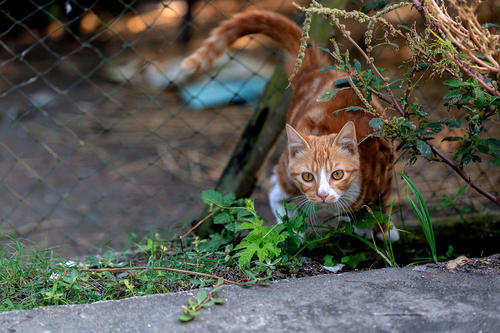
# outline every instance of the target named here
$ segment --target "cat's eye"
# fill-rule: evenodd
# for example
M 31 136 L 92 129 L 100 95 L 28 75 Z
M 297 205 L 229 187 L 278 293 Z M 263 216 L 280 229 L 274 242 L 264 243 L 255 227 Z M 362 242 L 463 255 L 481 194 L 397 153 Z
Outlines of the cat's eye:
M 311 182 L 314 178 L 313 174 L 309 172 L 303 172 L 302 175 L 302 179 L 307 182 Z
M 332 178 L 335 180 L 339 180 L 343 178 L 344 174 L 345 173 L 341 170 L 337 170 L 332 173 Z

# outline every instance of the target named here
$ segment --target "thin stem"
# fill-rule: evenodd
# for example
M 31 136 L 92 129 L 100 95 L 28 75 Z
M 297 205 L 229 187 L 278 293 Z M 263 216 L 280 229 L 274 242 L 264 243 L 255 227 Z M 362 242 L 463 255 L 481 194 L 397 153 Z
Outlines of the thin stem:
M 188 231 L 186 233 L 179 237 L 182 243 L 182 239 L 188 235 L 194 230 L 198 227 L 209 218 L 217 212 L 223 208 L 221 207 L 219 207 L 200 221 Z
M 168 271 L 185 274 L 192 275 L 207 277 L 215 279 L 223 279 L 224 282 L 231 284 L 239 285 L 244 286 L 248 284 L 226 279 L 212 274 L 185 270 L 178 269 L 165 267 L 156 267 L 140 266 L 135 267 L 130 267 L 110 268 L 88 269 L 79 269 L 79 271 L 88 272 L 112 272 L 123 271 L 144 270 L 149 269 L 163 271 Z
M 500 199 L 494 195 L 485 190 L 479 186 L 470 179 L 470 176 L 466 175 L 464 171 L 451 160 L 443 153 L 433 146 L 431 144 L 430 146 L 434 154 L 438 156 L 441 160 L 443 162 L 453 169 L 463 180 L 478 192 L 490 200 L 500 206 Z

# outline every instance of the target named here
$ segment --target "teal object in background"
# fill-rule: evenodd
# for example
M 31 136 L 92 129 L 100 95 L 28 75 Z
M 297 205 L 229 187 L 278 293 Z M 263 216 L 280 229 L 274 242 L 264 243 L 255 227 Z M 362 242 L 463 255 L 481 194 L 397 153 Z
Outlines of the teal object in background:
M 267 79 L 260 76 L 254 76 L 243 78 L 214 79 L 208 78 L 200 82 L 185 85 L 179 89 L 181 97 L 188 107 L 196 109 L 202 109 L 215 107 L 235 103 L 245 103 L 253 105 L 257 104 L 259 98 L 263 92 L 267 83 Z

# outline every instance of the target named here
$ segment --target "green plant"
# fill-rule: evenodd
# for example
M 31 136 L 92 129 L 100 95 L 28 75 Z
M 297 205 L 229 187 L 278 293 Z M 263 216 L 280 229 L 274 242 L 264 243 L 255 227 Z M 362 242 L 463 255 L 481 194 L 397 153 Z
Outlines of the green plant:
M 187 307 L 186 305 L 181 306 L 184 312 L 178 319 L 183 322 L 188 322 L 192 320 L 200 314 L 200 309 L 215 305 L 220 305 L 225 304 L 225 301 L 222 299 L 214 297 L 216 291 L 223 287 L 224 282 L 221 278 L 217 283 L 208 293 L 205 291 L 198 291 L 196 299 L 189 298 Z
M 459 216 L 463 223 L 465 221 L 463 215 L 463 213 L 468 213 L 472 210 L 470 206 L 462 205 L 458 204 L 461 197 L 465 192 L 466 188 L 467 190 L 467 185 L 463 185 L 458 191 L 453 198 L 448 195 L 449 194 L 444 194 L 442 195 L 443 199 L 443 203 L 434 207 L 435 210 L 442 210 L 448 207 L 450 207 L 455 210 L 455 211 Z
M 253 199 L 237 199 L 231 194 L 224 195 L 216 191 L 210 190 L 202 192 L 202 198 L 205 203 L 209 204 L 211 212 L 215 212 L 211 217 L 214 223 L 223 225 L 222 232 L 210 235 L 210 239 L 207 243 L 207 248 L 214 250 L 226 246 L 228 258 L 236 259 L 239 267 L 246 274 L 249 279 L 248 283 L 256 283 L 265 284 L 271 276 L 271 272 L 278 267 L 288 266 L 290 268 L 300 263 L 294 259 L 301 244 L 300 233 L 306 231 L 308 214 L 304 211 L 297 209 L 295 204 L 285 204 L 285 210 L 290 213 L 282 217 L 282 223 L 269 226 L 264 225 L 264 221 L 255 210 Z
M 383 249 L 377 249 L 376 253 L 384 252 L 386 260 L 390 267 L 398 267 L 396 261 L 392 243 L 390 230 L 395 228 L 392 224 L 392 213 L 395 200 L 391 202 L 387 216 L 383 214 L 379 213 L 379 218 L 370 207 L 366 207 L 368 211 L 375 221 L 378 228 L 383 236 Z M 384 224 L 388 232 L 387 233 L 387 237 L 384 231 Z M 375 240 L 372 238 L 373 243 L 376 248 Z M 380 221 L 382 217 L 382 222 Z
M 248 230 L 249 232 L 234 249 L 239 250 L 236 255 L 239 257 L 238 262 L 240 266 L 245 266 L 249 265 L 255 255 L 260 262 L 270 261 L 280 255 L 281 251 L 280 243 L 284 242 L 287 236 L 281 232 L 287 227 L 283 224 L 276 224 L 271 227 L 267 227 L 263 225 L 263 221 L 257 214 L 254 208 L 253 201 L 248 200 L 246 205 L 249 216 L 242 216 L 242 222 L 237 226 L 241 230 Z
M 227 254 L 224 250 L 206 251 L 201 248 L 207 240 L 193 239 L 186 243 L 183 250 L 177 243 L 162 240 L 157 232 L 150 232 L 142 241 L 132 234 L 128 247 L 122 252 L 107 251 L 97 255 L 78 260 L 57 257 L 57 249 L 42 249 L 27 241 L 12 237 L 0 245 L 0 307 L 0 311 L 34 308 L 45 305 L 84 303 L 157 293 L 165 293 L 189 288 L 202 287 L 213 284 L 219 277 L 211 272 L 235 266 L 232 258 L 227 258 Z M 224 280 L 224 283 L 241 283 L 236 281 Z
M 347 265 L 352 268 L 357 268 L 360 263 L 368 260 L 369 259 L 367 255 L 365 253 L 361 252 L 355 254 L 342 257 L 341 262 L 342 263 Z
M 382 208 L 375 205 L 370 206 L 365 206 L 364 209 L 359 211 L 353 216 L 354 222 L 341 221 L 337 227 L 333 228 L 328 226 L 323 225 L 320 227 L 328 231 L 327 237 L 332 237 L 336 235 L 345 235 L 355 239 L 366 245 L 381 257 L 388 266 L 393 267 L 398 267 L 389 232 L 387 238 L 384 233 L 384 225 L 386 225 L 388 230 L 395 228 L 391 223 L 392 219 L 392 211 L 395 200 L 394 200 L 389 208 L 388 215 L 384 215 Z M 368 240 L 354 233 L 354 227 L 355 225 L 358 229 L 367 230 L 372 234 L 372 239 Z M 379 246 L 373 236 L 372 230 L 380 230 L 384 236 L 382 240 L 382 246 Z M 342 257 L 341 262 L 347 261 L 350 259 Z M 332 259 L 328 258 L 329 262 L 333 264 Z
M 294 72 L 290 77 L 291 81 L 299 69 L 307 47 L 313 47 L 308 40 L 311 18 L 315 14 L 324 17 L 360 55 L 364 63 L 352 58 L 350 49 L 341 50 L 339 44 L 340 38 L 331 38 L 332 50 L 320 48 L 334 60 L 334 65 L 322 69 L 326 71 L 335 70 L 344 72 L 347 77 L 334 83 L 332 89 L 318 96 L 318 101 L 328 101 L 336 95 L 342 84 L 348 83 L 363 103 L 363 107 L 347 108 L 343 112 L 362 111 L 370 114 L 372 118 L 369 124 L 375 132 L 368 136 L 382 136 L 394 142 L 400 152 L 407 154 L 409 163 L 413 163 L 420 155 L 430 162 L 441 162 L 447 165 L 471 187 L 486 198 L 500 205 L 500 199 L 477 184 L 467 174 L 465 168 L 472 163 L 488 160 L 490 164 L 499 165 L 500 141 L 489 134 L 487 129 L 500 115 L 500 93 L 498 89 L 498 35 L 493 34 L 486 26 L 480 25 L 475 13 L 478 2 L 467 2 L 452 0 L 443 1 L 427 0 L 423 2 L 415 0 L 390 4 L 390 1 L 370 1 L 359 11 L 349 11 L 326 7 L 313 0 L 308 7 L 296 6 L 307 15 L 303 27 L 303 34 Z M 449 89 L 443 96 L 444 104 L 456 117 L 450 118 L 433 114 L 432 121 L 426 109 L 415 96 L 420 84 L 430 81 L 433 77 L 443 77 L 442 84 Z M 405 71 L 401 77 L 390 78 L 384 74 L 385 70 L 377 66 L 372 52 L 376 47 L 385 46 L 399 50 L 404 43 L 412 51 L 410 59 L 400 65 Z M 414 6 L 423 17 L 424 29 L 419 29 L 415 23 L 410 27 L 391 23 L 384 15 L 407 6 Z M 363 47 L 355 40 L 342 20 L 354 20 L 367 25 Z M 454 142 L 452 159 L 443 153 L 432 141 L 443 137 L 443 141 Z M 385 117 L 370 103 L 375 97 L 381 102 L 385 113 Z M 462 133 L 457 136 L 447 136 L 443 133 L 448 128 Z M 384 31 L 383 37 L 377 37 L 375 33 L 376 27 Z M 451 7 L 455 14 L 449 16 L 447 8 Z M 342 110 L 335 110 L 334 115 Z
M 426 204 L 423 198 L 421 193 L 416 186 L 406 175 L 402 173 L 401 175 L 407 184 L 417 201 L 417 205 L 413 200 L 407 190 L 406 188 L 405 191 L 410 205 L 421 226 L 430 249 L 433 261 L 437 263 L 438 261 L 436 251 L 436 245 L 433 227 Z

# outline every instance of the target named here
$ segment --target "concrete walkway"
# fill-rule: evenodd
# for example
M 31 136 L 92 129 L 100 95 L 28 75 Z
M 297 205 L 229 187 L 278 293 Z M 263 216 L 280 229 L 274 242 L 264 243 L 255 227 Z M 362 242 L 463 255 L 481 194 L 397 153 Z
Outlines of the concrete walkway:
M 454 271 L 445 270 L 444 265 L 430 265 L 397 269 L 385 269 L 339 274 L 334 274 L 275 282 L 269 287 L 244 288 L 233 286 L 224 287 L 218 294 L 228 303 L 202 310 L 201 315 L 192 322 L 182 323 L 177 319 L 182 312 L 180 306 L 187 303 L 187 298 L 196 292 L 185 292 L 132 298 L 119 301 L 100 302 L 92 304 L 40 308 L 30 311 L 13 311 L 0 314 L 0 332 L 245 332 L 249 331 L 268 332 L 500 332 L 500 256 L 484 260 L 477 260 Z

